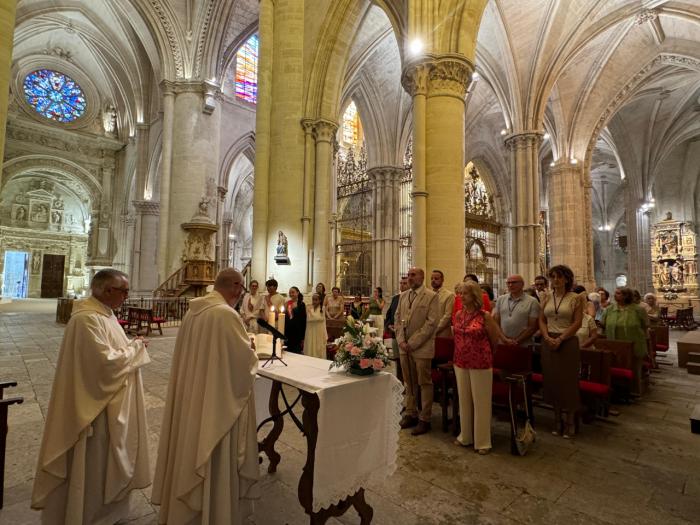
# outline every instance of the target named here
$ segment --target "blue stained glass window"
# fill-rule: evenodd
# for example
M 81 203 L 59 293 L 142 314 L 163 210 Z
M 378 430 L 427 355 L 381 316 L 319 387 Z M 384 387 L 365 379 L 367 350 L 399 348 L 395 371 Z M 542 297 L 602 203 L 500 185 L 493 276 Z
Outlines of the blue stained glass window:
M 86 105 L 86 99 L 80 86 L 72 79 L 63 73 L 46 69 L 41 69 L 31 73 L 25 78 L 23 87 L 26 100 L 37 112 L 48 119 L 63 123 L 71 122 L 83 115 Z
M 238 50 L 236 56 L 235 89 L 235 93 L 237 97 L 252 103 L 256 103 L 257 99 L 257 73 L 258 61 L 259 39 L 257 34 L 251 36 Z

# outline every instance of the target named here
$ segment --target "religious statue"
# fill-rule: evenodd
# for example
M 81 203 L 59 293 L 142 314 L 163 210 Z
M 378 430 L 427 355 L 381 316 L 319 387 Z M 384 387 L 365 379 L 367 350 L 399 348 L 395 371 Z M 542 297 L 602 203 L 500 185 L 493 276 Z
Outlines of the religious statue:
M 110 104 L 105 109 L 103 113 L 103 125 L 105 133 L 111 135 L 116 132 L 117 122 L 117 112 L 115 107 Z
M 41 256 L 40 252 L 36 251 L 32 253 L 32 274 L 39 274 L 41 270 Z
M 34 222 L 48 222 L 49 217 L 48 214 L 48 210 L 47 206 L 43 204 L 38 204 L 32 211 L 31 220 Z
M 278 233 L 278 237 L 277 246 L 276 252 L 278 256 L 288 256 L 288 241 L 286 236 L 281 229 Z
M 61 221 L 61 212 L 54 210 L 51 216 L 53 225 L 54 224 L 59 224 Z
M 665 220 L 667 221 L 671 221 L 672 219 L 672 213 L 671 211 L 667 211 Z
M 279 230 L 276 250 L 276 254 L 274 258 L 277 264 L 290 264 L 288 253 L 288 241 L 286 236 L 281 229 Z
M 25 221 L 26 219 L 27 214 L 26 209 L 24 206 L 19 206 L 16 211 L 15 216 L 15 220 L 18 221 Z
M 208 211 L 210 203 L 210 199 L 204 196 L 200 199 L 199 205 L 198 203 L 199 213 L 200 215 L 204 215 L 208 216 Z

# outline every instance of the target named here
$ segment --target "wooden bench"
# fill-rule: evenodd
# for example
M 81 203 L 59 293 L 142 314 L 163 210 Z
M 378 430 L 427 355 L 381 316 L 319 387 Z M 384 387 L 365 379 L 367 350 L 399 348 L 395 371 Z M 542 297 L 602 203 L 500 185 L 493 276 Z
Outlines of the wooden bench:
M 137 335 L 144 327 L 146 331 L 146 335 L 150 335 L 154 324 L 161 335 L 163 335 L 161 324 L 165 322 L 165 319 L 154 315 L 153 310 L 146 308 L 128 307 L 127 321 L 125 331 Z
M 612 355 L 612 361 L 610 370 L 611 384 L 614 390 L 626 401 L 628 401 L 632 390 L 633 375 L 632 366 L 632 357 L 634 349 L 634 343 L 630 341 L 624 341 L 605 339 L 597 339 L 595 345 L 597 350 L 608 350 Z
M 610 351 L 597 349 L 580 349 L 581 363 L 579 386 L 583 405 L 586 410 L 584 417 L 587 422 L 598 416 L 608 417 L 609 413 L 611 386 L 611 367 L 613 355 Z
M 17 386 L 16 381 L 11 381 L 9 382 L 1 382 L 0 385 L 0 510 L 3 506 L 4 480 L 5 456 L 6 441 L 8 430 L 8 409 L 10 405 L 23 403 L 23 397 L 16 397 L 5 399 L 3 399 L 4 389 Z
M 691 432 L 695 434 L 700 434 L 700 404 L 696 405 L 690 417 L 691 428 Z

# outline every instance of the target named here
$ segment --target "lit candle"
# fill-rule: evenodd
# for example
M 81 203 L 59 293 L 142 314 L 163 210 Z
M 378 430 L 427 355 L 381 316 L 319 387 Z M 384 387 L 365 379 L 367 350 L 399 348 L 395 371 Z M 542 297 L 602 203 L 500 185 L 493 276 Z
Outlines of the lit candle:
M 275 321 L 276 315 L 275 308 L 273 305 L 270 310 L 270 313 L 267 320 L 269 325 L 273 326 L 277 326 Z
M 282 304 L 279 308 L 279 316 L 278 325 L 277 327 L 278 331 L 284 334 L 285 324 L 284 306 Z

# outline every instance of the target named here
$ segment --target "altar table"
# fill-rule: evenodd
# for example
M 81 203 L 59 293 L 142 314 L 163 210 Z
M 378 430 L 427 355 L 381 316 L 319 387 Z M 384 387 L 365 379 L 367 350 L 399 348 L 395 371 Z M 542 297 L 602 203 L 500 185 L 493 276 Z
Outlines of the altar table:
M 298 484 L 298 495 L 300 503 L 310 517 L 310 524 L 323 524 L 331 517 L 341 516 L 353 505 L 361 517 L 361 524 L 371 523 L 373 511 L 364 499 L 364 487 L 370 482 L 379 483 L 395 472 L 403 387 L 393 375 L 383 372 L 368 376 L 349 375 L 342 371 L 329 371 L 330 361 L 296 354 L 284 353 L 284 360 L 288 366 L 277 361 L 264 367 L 261 359 L 256 384 L 256 411 L 260 430 L 264 423 L 272 421 L 273 425 L 267 436 L 259 443 L 259 448 L 270 460 L 268 472 L 274 473 L 281 457 L 273 448 L 283 429 L 285 415 L 289 416 L 303 433 L 307 442 L 307 458 Z M 288 399 L 282 385 L 294 387 L 299 393 L 295 400 Z M 291 409 L 300 401 L 304 409 L 301 422 Z M 264 393 L 269 390 L 268 418 L 264 418 Z M 280 397 L 284 403 L 280 409 Z

